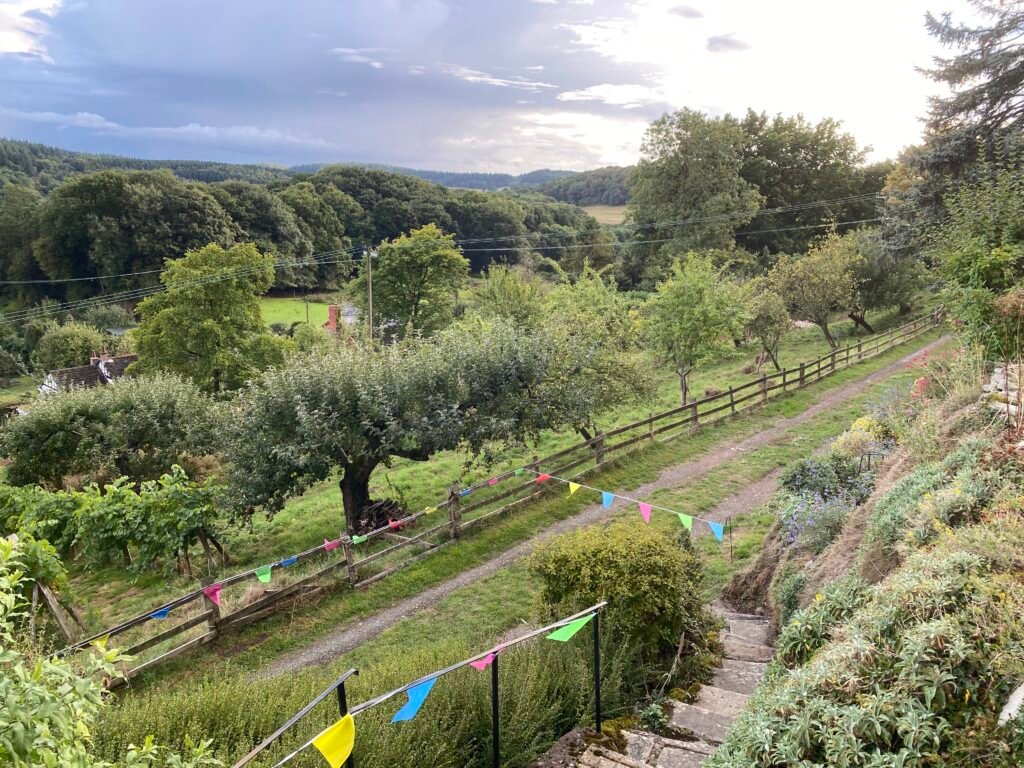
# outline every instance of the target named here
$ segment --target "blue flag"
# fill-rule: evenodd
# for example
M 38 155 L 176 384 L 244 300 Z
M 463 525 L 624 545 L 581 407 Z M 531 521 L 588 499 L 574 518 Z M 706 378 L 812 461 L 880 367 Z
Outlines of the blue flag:
M 472 492 L 472 488 L 468 488 L 460 490 L 459 495 L 460 497 L 464 497 L 468 496 Z
M 282 567 L 286 567 L 294 565 L 297 561 L 297 556 L 294 556 L 281 560 L 279 564 Z
M 406 692 L 408 699 L 407 703 L 392 717 L 392 723 L 412 720 L 417 714 L 431 690 L 437 678 L 432 678 L 424 682 L 407 690 Z
M 611 507 L 615 497 L 613 493 L 602 491 L 602 504 L 605 509 L 607 509 Z
M 724 525 L 720 523 L 710 522 L 712 521 L 706 521 L 709 527 L 716 538 L 719 542 L 723 541 L 724 529 Z
M 170 607 L 164 607 L 159 609 L 151 614 L 150 615 L 151 618 L 159 619 L 163 619 L 167 618 L 171 609 Z

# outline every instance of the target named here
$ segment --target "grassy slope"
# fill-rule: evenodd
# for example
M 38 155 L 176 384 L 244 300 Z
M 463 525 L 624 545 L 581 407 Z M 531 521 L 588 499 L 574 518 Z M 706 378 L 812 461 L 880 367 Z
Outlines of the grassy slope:
M 371 642 L 327 664 L 274 680 L 245 682 L 245 699 L 263 710 L 286 691 L 321 688 L 339 670 L 352 666 L 370 671 L 388 667 L 397 658 L 412 656 L 425 665 L 421 672 L 450 663 L 469 648 L 483 648 L 516 627 L 531 621 L 537 588 L 525 564 L 519 563 L 475 584 L 460 589 L 429 610 L 407 618 Z M 896 384 L 906 386 L 913 374 L 907 372 L 875 385 L 836 410 L 805 423 L 756 452 L 740 456 L 706 476 L 655 495 L 661 504 L 696 514 L 706 511 L 739 489 L 817 448 L 822 442 L 843 430 L 881 390 Z M 315 624 L 330 626 L 352 613 L 343 606 L 362 595 L 348 595 L 318 610 L 318 616 L 279 619 L 259 632 L 262 644 L 226 659 L 207 654 L 180 665 L 173 679 L 163 674 L 163 684 L 128 695 L 114 721 L 123 723 L 129 712 L 143 712 L 142 732 L 160 727 L 161 699 L 173 689 L 176 696 L 202 696 L 198 678 L 203 678 L 203 685 L 238 687 L 253 668 L 311 634 Z M 696 538 L 695 546 L 703 562 L 706 576 L 704 595 L 709 600 L 716 596 L 723 582 L 754 560 L 773 517 L 764 509 L 734 519 L 733 552 L 707 535 Z M 797 412 L 809 404 L 808 391 L 776 403 L 754 418 L 736 420 L 698 436 L 697 441 L 706 443 L 709 433 L 735 433 L 748 423 Z M 638 483 L 650 476 L 655 449 L 637 457 L 636 463 L 616 471 Z M 402 595 L 385 582 L 362 596 L 364 600 L 385 605 Z M 544 501 L 548 519 L 578 502 L 557 496 Z M 380 692 L 373 686 L 367 687 L 357 679 L 352 686 L 352 699 L 361 700 Z M 651 524 L 678 532 L 680 526 L 669 516 L 656 514 Z M 229 719 L 245 721 L 246 702 L 239 702 L 236 711 L 218 713 Z M 221 744 L 226 756 L 237 756 L 247 745 Z M 423 562 L 409 571 L 408 579 L 417 581 L 415 572 L 432 568 Z M 868 366 L 841 375 L 845 381 L 863 373 Z M 634 510 L 623 510 L 618 514 L 640 522 Z M 904 348 L 886 356 L 884 363 L 907 352 Z M 461 559 L 452 550 L 436 558 Z M 466 544 L 487 536 L 483 532 Z M 275 714 L 282 720 L 289 712 Z
M 623 223 L 626 215 L 626 206 L 595 205 L 591 206 L 585 206 L 584 210 L 601 224 L 615 226 Z
M 308 302 L 301 298 L 265 297 L 261 300 L 261 311 L 264 322 L 268 325 L 275 323 L 283 323 L 287 325 L 296 322 L 305 322 L 307 318 L 307 306 L 309 322 L 317 327 L 328 320 L 328 302 L 309 300 Z
M 353 593 L 344 588 L 336 597 L 265 621 L 232 637 L 222 655 L 202 654 L 165 666 L 149 682 L 194 680 L 195 676 L 240 674 L 259 668 L 281 654 L 302 646 L 338 625 L 371 614 L 484 561 L 521 540 L 593 502 L 592 494 L 580 493 L 570 499 L 559 493 L 544 497 L 513 516 L 505 518 L 364 591 Z M 653 502 L 697 516 L 764 476 L 817 448 L 822 442 L 842 431 L 863 410 L 865 402 L 892 383 L 879 384 L 840 407 L 789 431 L 771 444 L 737 458 L 700 478 L 653 494 Z M 662 467 L 698 456 L 723 439 L 741 437 L 755 432 L 782 416 L 795 416 L 830 390 L 909 353 L 909 347 L 895 349 L 877 361 L 840 373 L 820 389 L 810 389 L 775 402 L 757 414 L 722 423 L 695 436 L 643 451 L 593 477 L 590 482 L 600 487 L 627 489 L 654 479 Z M 458 591 L 434 610 L 414 618 L 426 636 L 443 644 L 454 637 L 461 645 L 468 638 L 493 636 L 496 629 L 512 627 L 528 614 L 536 588 L 522 565 L 514 565 L 500 574 Z M 734 559 L 711 536 L 698 537 L 697 546 L 705 560 L 707 577 L 704 596 L 711 600 L 731 575 L 754 558 L 771 518 L 760 512 L 734 520 Z M 455 611 L 460 618 L 442 626 L 436 614 L 448 600 L 478 606 L 470 611 Z M 337 663 L 369 664 L 384 658 L 372 655 L 383 639 Z M 674 517 L 658 513 L 651 524 L 674 530 L 679 527 Z M 418 634 L 398 627 L 390 632 Z M 423 640 L 429 650 L 433 640 Z M 631 509 L 619 514 L 635 515 Z
M 37 392 L 38 382 L 36 379 L 30 376 L 21 376 L 14 380 L 6 387 L 0 389 L 0 408 L 23 403 L 31 401 Z

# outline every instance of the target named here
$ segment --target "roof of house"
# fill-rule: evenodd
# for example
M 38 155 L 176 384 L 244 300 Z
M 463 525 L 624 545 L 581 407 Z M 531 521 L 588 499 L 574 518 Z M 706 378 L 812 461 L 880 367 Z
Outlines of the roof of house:
M 65 390 L 75 388 L 89 388 L 104 385 L 122 376 L 129 365 L 138 359 L 138 355 L 125 355 L 115 357 L 92 364 L 55 370 L 50 372 L 46 378 L 52 379 L 54 389 Z

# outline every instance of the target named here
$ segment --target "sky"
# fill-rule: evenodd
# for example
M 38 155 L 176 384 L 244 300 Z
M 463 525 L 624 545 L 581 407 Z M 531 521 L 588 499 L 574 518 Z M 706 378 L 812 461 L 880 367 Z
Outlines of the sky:
M 926 10 L 968 19 L 965 0 L 484 0 L 0 0 L 0 135 L 74 149 L 158 159 L 194 159 L 291 164 L 315 162 L 378 162 L 430 169 L 518 173 L 543 167 L 576 170 L 636 162 L 646 125 L 665 112 L 687 107 L 716 115 L 753 110 L 839 120 L 876 159 L 894 158 L 901 148 L 919 141 L 929 93 L 942 92 L 916 70 L 944 52 L 923 28 Z

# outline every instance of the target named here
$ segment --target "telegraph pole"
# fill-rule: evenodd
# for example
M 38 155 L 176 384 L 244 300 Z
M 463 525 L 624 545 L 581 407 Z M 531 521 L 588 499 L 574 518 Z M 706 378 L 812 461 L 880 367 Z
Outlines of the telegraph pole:
M 368 300 L 368 313 L 369 335 L 371 342 L 374 336 L 373 313 L 373 300 L 372 277 L 372 260 L 373 252 L 368 249 L 364 249 L 364 259 L 366 264 L 367 276 Z

